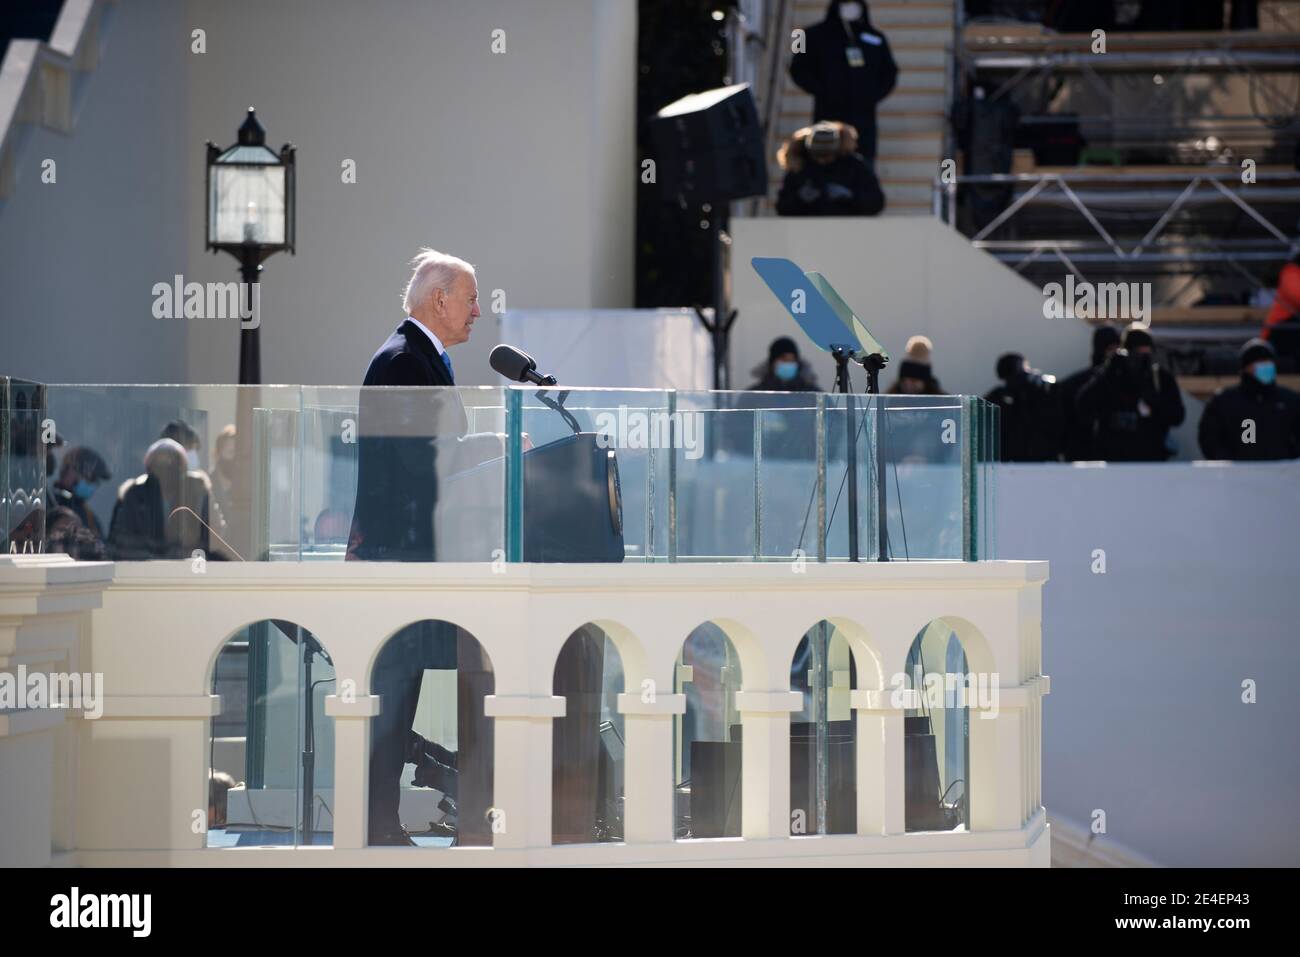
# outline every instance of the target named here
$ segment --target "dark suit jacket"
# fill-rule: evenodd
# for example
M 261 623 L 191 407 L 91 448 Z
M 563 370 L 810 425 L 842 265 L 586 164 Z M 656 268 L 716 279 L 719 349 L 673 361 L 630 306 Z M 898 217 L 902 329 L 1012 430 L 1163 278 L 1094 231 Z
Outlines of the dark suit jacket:
M 435 440 L 465 434 L 465 413 L 456 393 L 424 388 L 381 388 L 400 386 L 408 387 L 453 386 L 452 375 L 426 334 L 407 318 L 371 359 L 363 384 L 358 425 L 358 486 L 348 553 L 351 559 L 389 561 L 434 561 L 433 515 L 437 499 Z

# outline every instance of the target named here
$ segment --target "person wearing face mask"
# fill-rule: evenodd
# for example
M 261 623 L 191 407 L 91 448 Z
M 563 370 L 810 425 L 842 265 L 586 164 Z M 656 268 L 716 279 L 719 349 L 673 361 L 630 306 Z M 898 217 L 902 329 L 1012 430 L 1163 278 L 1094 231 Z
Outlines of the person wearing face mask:
M 1220 390 L 1206 405 L 1198 429 L 1199 444 L 1206 459 L 1249 461 L 1290 459 L 1300 457 L 1300 394 L 1276 384 L 1276 354 L 1272 346 L 1261 337 L 1246 342 L 1239 355 L 1241 370 L 1241 383 Z
M 857 150 L 872 167 L 876 152 L 876 107 L 895 87 L 898 71 L 887 40 L 870 22 L 867 4 L 858 0 L 832 0 L 822 21 L 806 29 L 804 51 L 794 53 L 790 66 L 790 76 L 796 84 L 814 97 L 813 121 L 840 121 L 852 125 L 858 132 Z
M 782 336 L 775 339 L 770 346 L 766 363 L 753 369 L 757 379 L 750 387 L 750 391 L 803 392 L 820 392 L 820 387 L 812 370 L 800 358 L 796 344 L 792 338 Z
M 1143 325 L 1132 323 L 1125 331 L 1121 348 L 1115 351 L 1080 390 L 1076 399 L 1077 412 L 1086 419 L 1096 421 L 1095 454 L 1107 461 L 1166 461 L 1173 454 L 1169 432 L 1184 421 L 1185 411 L 1178 385 L 1173 375 L 1155 361 L 1153 338 Z
M 56 509 L 65 508 L 75 515 L 86 532 L 94 541 L 102 543 L 104 539 L 103 525 L 89 503 L 100 483 L 112 477 L 101 455 L 92 449 L 80 446 L 71 448 L 64 454 L 58 475 L 51 486 L 49 500 L 49 513 L 52 519 Z

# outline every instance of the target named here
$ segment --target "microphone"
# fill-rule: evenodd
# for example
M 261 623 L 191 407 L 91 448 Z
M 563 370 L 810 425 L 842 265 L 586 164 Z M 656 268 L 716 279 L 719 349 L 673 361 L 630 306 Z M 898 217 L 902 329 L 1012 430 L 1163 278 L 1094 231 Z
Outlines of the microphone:
M 500 344 L 492 350 L 489 359 L 492 369 L 508 379 L 521 382 L 528 382 L 542 386 L 553 386 L 557 384 L 556 378 L 552 375 L 543 376 L 536 372 L 536 361 L 525 352 L 507 344 Z

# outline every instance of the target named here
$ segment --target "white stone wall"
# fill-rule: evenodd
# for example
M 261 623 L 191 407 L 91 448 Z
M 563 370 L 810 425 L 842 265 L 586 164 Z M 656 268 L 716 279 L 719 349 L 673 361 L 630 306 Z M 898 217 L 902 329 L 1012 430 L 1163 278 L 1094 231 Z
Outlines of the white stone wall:
M 802 574 L 783 564 L 575 566 L 509 565 L 495 575 L 489 565 L 210 563 L 197 575 L 188 562 L 118 564 L 89 633 L 90 667 L 105 674 L 105 716 L 79 723 L 75 824 L 80 863 L 321 862 L 319 849 L 211 849 L 191 827 L 193 809 L 205 808 L 209 720 L 221 705 L 209 692 L 214 662 L 228 636 L 251 621 L 285 618 L 313 632 L 333 658 L 339 683 L 355 680 L 357 697 L 331 696 L 325 709 L 335 722 L 334 851 L 337 858 L 435 866 L 541 863 L 1047 864 L 1048 841 L 1038 761 L 1041 705 L 1048 684 L 1039 667 L 1041 592 L 1047 567 L 1040 563 L 807 564 Z M 482 849 L 419 852 L 365 846 L 369 719 L 383 704 L 367 690 L 370 670 L 383 641 L 408 623 L 431 617 L 452 621 L 477 637 L 492 661 L 496 684 L 485 710 L 495 721 L 494 806 L 506 812 L 507 827 L 486 859 Z M 551 689 L 556 658 L 571 632 L 588 621 L 603 626 L 619 650 L 624 671 L 626 843 L 551 848 L 552 720 L 566 705 Z M 887 690 L 920 629 L 942 616 L 963 641 L 970 669 L 1000 675 L 997 716 L 986 718 L 972 707 L 970 723 L 971 832 L 904 834 L 903 711 Z M 690 631 L 707 620 L 724 628 L 740 659 L 743 685 L 735 700 L 743 722 L 742 839 L 672 840 L 672 717 L 686 707 L 683 694 L 641 694 L 646 678 L 658 689 L 672 689 L 676 657 Z M 857 664 L 858 834 L 810 838 L 789 836 L 789 716 L 802 702 L 789 688 L 789 664 L 802 635 L 824 617 L 846 634 Z M 6 812 L 0 830 L 24 825 Z

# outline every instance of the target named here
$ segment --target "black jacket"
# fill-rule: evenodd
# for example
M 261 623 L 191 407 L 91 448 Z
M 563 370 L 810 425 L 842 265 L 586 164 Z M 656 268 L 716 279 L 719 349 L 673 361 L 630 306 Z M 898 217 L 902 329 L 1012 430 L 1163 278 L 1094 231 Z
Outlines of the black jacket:
M 1169 429 L 1183 423 L 1185 413 L 1178 385 L 1173 375 L 1157 364 L 1119 350 L 1111 355 L 1080 390 L 1075 402 L 1078 414 L 1097 422 L 1095 450 L 1097 456 L 1107 461 L 1164 461 L 1170 457 L 1167 441 Z
M 407 318 L 372 357 L 363 384 L 359 410 L 357 492 L 348 552 L 351 559 L 387 561 L 430 561 L 434 559 L 433 519 L 437 496 L 434 441 L 465 433 L 464 411 L 455 392 L 422 388 L 378 388 L 396 386 L 419 387 L 454 385 L 452 374 L 425 333 Z
M 825 19 L 806 29 L 806 50 L 791 57 L 790 74 L 796 84 L 814 97 L 813 121 L 838 120 L 856 126 L 859 136 L 858 151 L 868 159 L 874 158 L 876 151 L 876 105 L 894 90 L 898 71 L 887 41 L 871 24 L 868 15 L 852 24 L 845 24 L 839 17 L 839 0 L 832 0 Z M 862 67 L 855 67 L 849 63 L 850 47 L 860 52 Z
M 1236 460 L 1280 460 L 1300 457 L 1300 394 L 1275 384 L 1266 386 L 1249 374 L 1243 374 L 1240 384 L 1221 389 L 1207 404 L 1200 421 L 1198 435 L 1201 451 L 1207 459 Z
M 778 214 L 785 216 L 816 215 L 875 215 L 881 212 L 885 201 L 878 182 L 862 157 L 855 153 L 839 156 L 827 165 L 806 159 L 798 170 L 792 169 L 786 173 L 776 204 Z
M 224 556 L 210 553 L 209 529 L 209 499 L 201 482 L 182 480 L 179 502 L 164 503 L 159 479 L 149 472 L 121 484 L 112 516 L 108 540 L 109 556 L 117 560 L 189 559 L 197 549 L 208 559 L 218 559 Z
M 1063 443 L 1063 421 L 1059 394 L 1056 386 L 1048 384 L 1037 386 L 1022 379 L 1000 385 L 985 396 L 986 400 L 998 406 L 1000 410 L 1000 461 L 1013 462 L 1032 462 L 1057 461 Z
M 1077 407 L 1078 394 L 1100 368 L 1100 363 L 1068 375 L 1058 383 L 1057 390 L 1060 400 L 1063 419 L 1063 452 L 1065 461 L 1088 461 L 1096 459 L 1095 444 L 1096 420 L 1082 414 Z

